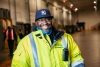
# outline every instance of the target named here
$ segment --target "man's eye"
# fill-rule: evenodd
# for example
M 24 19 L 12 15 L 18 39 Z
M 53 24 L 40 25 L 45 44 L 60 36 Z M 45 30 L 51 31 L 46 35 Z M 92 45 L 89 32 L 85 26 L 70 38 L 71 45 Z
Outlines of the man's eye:
M 48 21 L 52 20 L 48 18 L 49 19 L 45 19 Z

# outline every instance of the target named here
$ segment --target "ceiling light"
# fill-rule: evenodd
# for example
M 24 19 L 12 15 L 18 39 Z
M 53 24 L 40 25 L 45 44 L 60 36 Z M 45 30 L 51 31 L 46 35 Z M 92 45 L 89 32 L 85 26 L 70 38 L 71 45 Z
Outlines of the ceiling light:
M 75 8 L 75 11 L 79 10 L 77 9 L 79 8 Z
M 74 7 L 73 6 L 73 4 L 70 4 L 70 8 Z
M 98 9 L 96 8 L 98 7 L 94 6 L 95 9 Z
M 73 5 L 74 4 L 69 5 L 72 7 Z
M 94 4 L 96 4 L 96 1 L 94 1 Z

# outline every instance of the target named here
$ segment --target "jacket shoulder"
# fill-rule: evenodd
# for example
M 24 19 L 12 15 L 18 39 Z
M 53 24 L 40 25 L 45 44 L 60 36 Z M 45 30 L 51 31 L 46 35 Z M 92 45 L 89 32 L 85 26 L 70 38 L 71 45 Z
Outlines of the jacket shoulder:
M 69 38 L 73 39 L 72 38 L 72 35 L 67 33 L 63 33 L 65 34 L 62 36 Z

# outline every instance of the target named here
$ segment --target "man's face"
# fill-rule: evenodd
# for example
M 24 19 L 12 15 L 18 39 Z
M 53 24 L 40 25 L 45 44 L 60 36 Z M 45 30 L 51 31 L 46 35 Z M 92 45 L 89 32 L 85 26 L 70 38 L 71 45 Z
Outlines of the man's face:
M 48 31 L 51 29 L 52 21 L 52 19 L 50 18 L 40 18 L 42 19 L 38 19 L 36 22 L 36 26 L 47 32 Z

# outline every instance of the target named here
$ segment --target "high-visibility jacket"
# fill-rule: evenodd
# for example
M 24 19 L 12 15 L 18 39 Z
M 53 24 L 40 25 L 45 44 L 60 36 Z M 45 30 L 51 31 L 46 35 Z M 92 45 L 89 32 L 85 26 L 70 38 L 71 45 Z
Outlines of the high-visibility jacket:
M 81 55 L 81 53 L 77 45 L 70 34 L 65 33 L 64 32 L 63 37 L 67 43 L 66 45 L 69 47 L 67 47 L 68 49 L 68 61 L 63 61 L 63 51 L 64 47 L 62 43 L 62 39 L 61 37 L 56 41 L 52 44 L 50 39 L 48 35 L 47 34 L 44 38 L 44 35 L 43 35 L 41 30 L 38 31 L 32 32 L 30 33 L 32 34 L 31 39 L 29 36 L 30 34 L 26 36 L 20 41 L 16 50 L 14 53 L 14 58 L 13 56 L 11 67 L 74 67 L 79 64 L 84 63 L 84 61 Z
M 18 34 L 17 37 L 17 43 L 21 42 L 19 41 L 25 36 L 23 34 Z M 21 37 L 20 38 L 20 36 L 21 36 Z
M 17 36 L 17 43 L 19 43 L 21 39 L 20 38 L 18 34 Z

